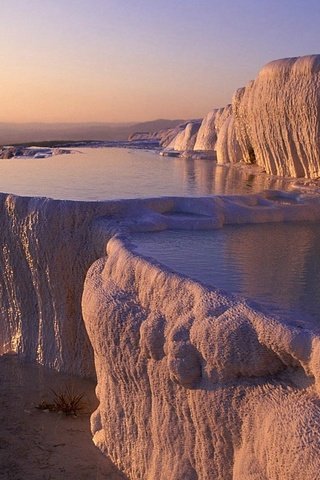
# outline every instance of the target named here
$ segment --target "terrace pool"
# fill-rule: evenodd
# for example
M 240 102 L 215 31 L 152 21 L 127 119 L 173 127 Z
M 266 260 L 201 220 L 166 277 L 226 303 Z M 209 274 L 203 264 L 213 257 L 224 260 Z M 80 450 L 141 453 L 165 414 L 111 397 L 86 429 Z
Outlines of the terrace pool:
M 201 159 L 162 157 L 155 152 L 122 148 L 80 148 L 82 149 L 70 155 L 57 155 L 47 158 L 17 158 L 6 160 L 0 160 L 0 191 L 25 196 L 43 196 L 58 199 L 83 200 L 97 200 L 165 196 L 198 196 L 214 194 L 253 193 L 266 189 L 287 189 L 288 180 L 272 177 L 262 174 L 253 174 L 235 167 L 217 165 L 212 159 Z
M 180 231 L 168 230 L 157 233 L 137 233 L 132 235 L 135 252 L 153 258 L 171 269 L 208 285 L 249 298 L 273 311 L 296 316 L 302 318 L 320 318 L 320 224 L 296 222 L 294 223 L 273 223 L 249 225 L 226 226 L 221 229 L 210 231 Z

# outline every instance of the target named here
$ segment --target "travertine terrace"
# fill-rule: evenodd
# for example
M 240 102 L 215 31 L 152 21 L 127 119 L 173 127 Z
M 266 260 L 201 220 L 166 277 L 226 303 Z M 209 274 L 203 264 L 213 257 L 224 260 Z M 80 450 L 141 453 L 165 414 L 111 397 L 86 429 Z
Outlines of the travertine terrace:
M 320 174 L 320 55 L 310 55 L 310 56 L 291 58 L 273 61 L 262 68 L 257 78 L 235 92 L 231 105 L 223 109 L 214 110 L 205 117 L 199 130 L 194 146 L 194 150 L 216 150 L 218 162 L 223 164 L 242 162 L 259 165 L 269 174 L 297 177 L 318 178 Z M 171 143 L 171 148 L 176 148 L 174 139 Z
M 100 405 L 91 420 L 95 444 L 104 452 L 132 479 L 197 479 L 238 480 L 257 479 L 296 480 L 315 477 L 319 469 L 319 449 L 320 415 L 317 404 L 320 371 L 318 365 L 320 343 L 319 328 L 299 321 L 286 322 L 248 307 L 244 299 L 234 298 L 183 277 L 135 254 L 126 238 L 121 235 L 108 242 L 107 256 L 96 261 L 89 270 L 84 288 L 83 313 L 88 333 L 94 349 Z M 277 204 L 277 193 L 263 196 L 184 200 L 174 204 L 167 219 L 165 211 L 148 214 L 142 222 L 128 222 L 127 229 L 194 228 L 196 220 L 180 222 L 178 213 L 202 213 L 202 227 L 217 228 L 225 223 L 295 220 L 306 217 L 305 207 L 300 202 L 290 207 Z M 309 219 L 319 219 L 318 206 L 309 206 Z
M 13 350 L 22 357 L 59 370 L 86 376 L 97 376 L 97 393 L 100 404 L 92 419 L 92 430 L 95 444 L 132 479 L 248 479 L 274 478 L 280 480 L 310 478 L 318 471 L 320 418 L 317 405 L 319 386 L 319 328 L 315 325 L 284 321 L 280 318 L 268 316 L 249 307 L 243 299 L 237 299 L 173 273 L 133 253 L 127 236 L 130 231 L 160 230 L 165 228 L 200 229 L 222 228 L 224 224 L 307 220 L 320 221 L 320 202 L 298 194 L 272 191 L 260 195 L 193 198 L 168 198 L 98 202 L 76 202 L 2 195 L 2 206 L 1 345 L 2 352 Z M 85 276 L 88 269 L 82 304 L 82 310 L 93 351 L 90 345 L 81 316 L 81 295 Z M 297 464 L 301 468 L 302 476 L 297 476 Z M 282 450 L 284 444 L 292 447 Z

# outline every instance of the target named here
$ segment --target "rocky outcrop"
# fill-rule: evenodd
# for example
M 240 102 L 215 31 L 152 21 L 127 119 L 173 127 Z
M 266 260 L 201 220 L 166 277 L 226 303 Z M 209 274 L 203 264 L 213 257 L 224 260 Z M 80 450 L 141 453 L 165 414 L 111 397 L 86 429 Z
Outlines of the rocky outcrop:
M 170 128 L 165 131 L 163 131 L 163 133 L 162 137 L 160 141 L 160 145 L 164 148 L 168 147 L 169 144 L 173 141 L 176 136 L 186 128 L 186 125 L 190 122 L 185 122 L 180 124 L 173 128 Z
M 300 480 L 317 477 L 319 466 L 320 415 L 316 391 L 313 384 L 313 374 L 319 379 L 316 359 L 319 353 L 320 338 L 301 328 L 282 324 L 274 318 L 267 318 L 238 301 L 166 271 L 136 256 L 120 241 L 113 240 L 109 243 L 108 258 L 98 260 L 88 272 L 83 299 L 84 314 L 88 332 L 94 348 L 98 382 L 97 393 L 101 405 L 91 419 L 95 444 L 111 458 L 131 479 L 162 480 L 202 479 L 239 480 L 270 478 L 277 480 Z
M 157 230 L 165 228 L 217 228 L 225 221 L 268 221 L 293 220 L 299 218 L 314 220 L 315 211 L 311 206 L 300 201 L 284 209 L 279 207 L 277 202 L 259 197 L 247 197 L 246 203 L 230 201 L 226 196 L 221 210 L 221 197 L 212 200 L 168 198 L 98 202 L 83 202 L 63 201 L 40 198 L 17 197 L 13 195 L 0 194 L 0 207 L 2 226 L 0 233 L 1 243 L 0 268 L 0 353 L 15 351 L 23 358 L 63 371 L 85 376 L 95 376 L 92 350 L 83 323 L 81 309 L 81 298 L 84 279 L 89 266 L 98 258 L 104 255 L 106 243 L 120 229 Z M 190 218 L 179 215 L 165 214 L 176 211 L 193 213 Z M 257 203 L 262 204 L 263 208 L 257 209 Z
M 95 376 L 92 349 L 83 324 L 81 309 L 81 296 L 85 275 L 92 262 L 104 254 L 106 241 L 115 233 L 111 221 L 109 231 L 100 234 L 99 226 L 93 227 L 94 220 L 103 217 L 111 217 L 128 208 L 128 202 L 80 202 L 53 200 L 45 198 L 30 198 L 4 194 L 0 194 L 1 238 L 0 263 L 0 354 L 13 351 L 26 360 L 33 361 L 58 370 L 84 376 Z
M 169 143 L 166 148 L 169 150 L 184 151 L 188 151 L 193 150 L 201 123 L 200 121 L 193 121 L 188 123 L 184 126 L 180 126 L 180 130 Z
M 320 176 L 320 54 L 274 61 L 265 66 L 256 79 L 234 93 L 231 106 L 221 109 L 214 110 L 205 117 L 199 130 L 193 150 L 216 150 L 218 164 L 243 162 L 260 166 L 269 174 L 285 176 L 316 178 Z M 183 146 L 179 136 L 175 137 L 179 146 Z M 171 142 L 172 148 L 176 148 L 175 140 Z
M 25 198 L 1 193 L 0 198 L 1 224 L 1 253 L 0 258 L 1 270 L 0 281 L 1 301 L 0 352 L 4 353 L 13 350 L 28 361 L 34 361 L 52 368 L 86 376 L 94 376 L 92 349 L 82 324 L 82 319 L 80 302 L 83 281 L 87 268 L 98 255 L 92 240 L 89 226 L 95 214 L 104 210 L 101 205 L 87 203 L 85 207 L 81 202 L 68 202 L 37 198 Z
M 1 147 L 0 150 L 0 159 L 8 159 L 12 158 L 16 155 L 17 149 L 14 147 Z
M 73 151 L 69 149 L 63 149 L 59 147 L 36 147 L 38 146 L 26 147 L 23 146 L 19 147 L 9 146 L 0 147 L 0 159 L 10 159 L 15 157 L 32 158 L 46 158 L 55 155 L 69 154 Z
M 216 155 L 218 164 L 233 164 L 243 162 L 243 157 L 241 149 L 239 143 L 234 125 L 234 116 L 232 113 L 232 107 L 230 106 L 226 111 L 227 115 L 221 116 L 217 139 L 215 146 Z
M 230 137 L 235 136 L 239 144 L 242 160 L 247 163 L 254 163 L 264 167 L 267 173 L 287 176 L 316 178 L 320 176 L 320 137 L 319 133 L 320 123 L 320 55 L 307 56 L 274 61 L 264 67 L 260 72 L 256 80 L 248 84 L 244 89 L 240 89 L 234 96 L 232 104 L 233 126 L 225 137 L 225 142 L 230 142 Z M 221 150 L 219 156 L 221 164 L 233 160 L 226 151 Z
M 291 319 L 287 323 L 277 317 L 268 316 L 249 307 L 243 299 L 234 298 L 173 273 L 164 267 L 135 254 L 128 240 L 118 235 L 108 243 L 107 256 L 96 261 L 88 271 L 83 294 L 83 313 L 88 333 L 94 349 L 98 384 L 96 390 L 100 405 L 92 417 L 92 429 L 95 444 L 113 460 L 131 479 L 160 480 L 202 479 L 239 480 L 270 478 L 277 480 L 301 480 L 317 477 L 319 466 L 320 413 L 317 405 L 320 388 L 320 371 L 318 361 L 320 339 L 317 325 L 307 328 Z M 280 203 L 282 193 L 274 193 L 244 197 L 218 197 L 202 199 L 168 199 L 145 209 L 144 217 L 127 222 L 128 229 L 161 229 L 169 227 L 194 228 L 197 221 L 211 221 L 211 228 L 233 223 L 276 221 L 320 218 L 319 204 L 306 204 L 300 197 L 290 194 L 291 206 Z

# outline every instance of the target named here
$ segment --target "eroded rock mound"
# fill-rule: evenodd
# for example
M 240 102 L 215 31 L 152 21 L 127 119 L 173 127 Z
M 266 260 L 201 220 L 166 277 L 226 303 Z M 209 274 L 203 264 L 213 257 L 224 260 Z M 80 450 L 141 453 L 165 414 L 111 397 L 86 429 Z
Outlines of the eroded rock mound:
M 181 126 L 178 132 L 170 142 L 167 146 L 167 150 L 188 151 L 193 150 L 201 123 L 200 121 L 192 121 L 183 126 Z

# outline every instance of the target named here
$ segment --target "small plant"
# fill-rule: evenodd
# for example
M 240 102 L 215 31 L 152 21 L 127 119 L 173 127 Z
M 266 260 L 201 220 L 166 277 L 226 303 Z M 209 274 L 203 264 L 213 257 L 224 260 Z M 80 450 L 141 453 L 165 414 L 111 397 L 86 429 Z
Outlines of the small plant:
M 68 388 L 62 392 L 55 392 L 53 389 L 52 391 L 54 395 L 54 403 L 56 407 L 56 411 L 60 411 L 68 415 L 72 415 L 76 416 L 83 409 L 84 405 L 83 401 L 84 393 L 77 394 L 73 391 Z
M 42 401 L 36 408 L 43 410 L 47 410 L 51 412 L 62 412 L 68 416 L 77 416 L 83 409 L 85 405 L 83 401 L 84 393 L 77 394 L 71 388 L 66 388 L 65 390 L 58 392 L 51 390 L 54 396 L 52 404 L 46 401 Z

